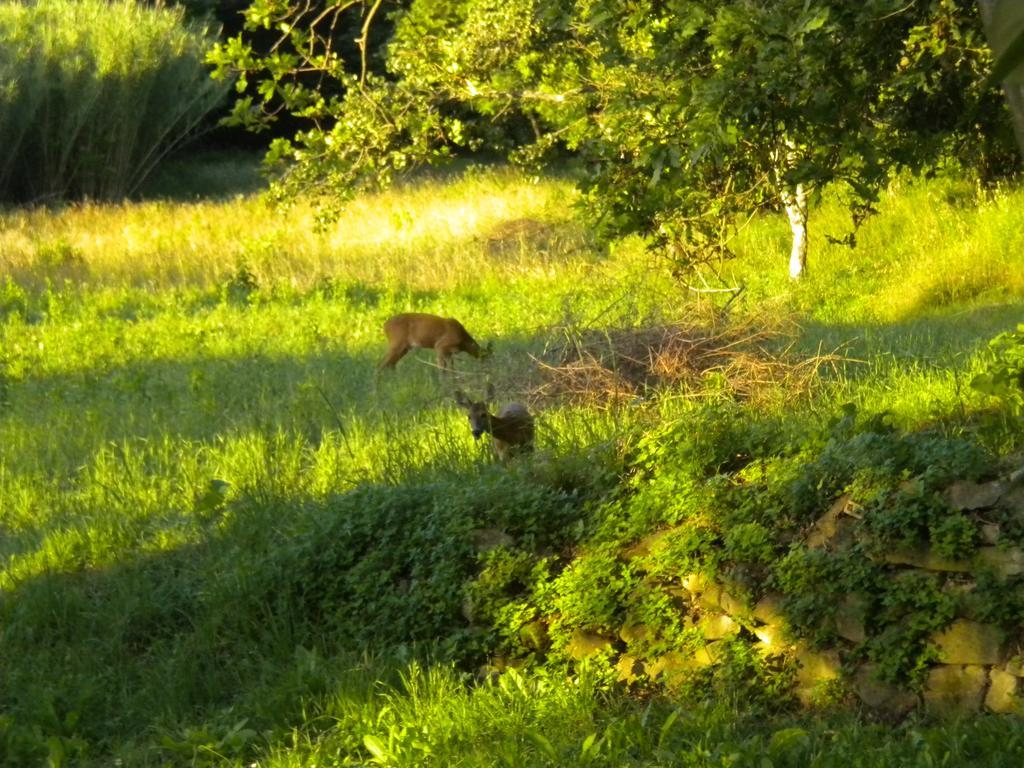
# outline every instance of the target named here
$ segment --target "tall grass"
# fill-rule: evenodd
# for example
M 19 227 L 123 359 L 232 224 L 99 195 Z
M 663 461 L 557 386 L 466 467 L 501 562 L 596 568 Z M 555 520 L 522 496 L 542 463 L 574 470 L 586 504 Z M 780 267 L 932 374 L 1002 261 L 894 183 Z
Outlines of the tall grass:
M 5 149 L 0 161 L 0 199 L 19 202 L 89 198 L 108 199 L 121 197 L 135 190 L 167 152 L 183 140 L 219 102 L 227 86 L 210 81 L 202 58 L 212 39 L 206 28 L 184 20 L 183 11 L 122 0 L 42 0 L 32 3 L 3 2 L 0 6 L 0 145 Z
M 1014 766 L 1024 750 L 1024 726 L 1017 722 L 991 717 L 949 728 L 911 722 L 897 727 L 861 723 L 852 718 L 803 719 L 796 717 L 759 720 L 708 702 L 683 708 L 664 701 L 631 702 L 608 694 L 599 674 L 585 666 L 581 675 L 565 678 L 540 673 L 527 676 L 511 671 L 481 685 L 470 686 L 450 669 L 408 666 L 397 679 L 373 686 L 361 664 L 344 672 L 333 696 L 323 698 L 322 710 L 331 727 L 273 751 L 260 764 L 272 768 L 305 768 L 329 763 L 338 754 L 350 756 L 340 764 L 358 764 L 363 760 L 390 766 L 510 766 L 677 766 L 681 768 L 711 768 L 715 766 L 776 766 L 780 768 L 867 766 L 874 768 L 944 765 Z

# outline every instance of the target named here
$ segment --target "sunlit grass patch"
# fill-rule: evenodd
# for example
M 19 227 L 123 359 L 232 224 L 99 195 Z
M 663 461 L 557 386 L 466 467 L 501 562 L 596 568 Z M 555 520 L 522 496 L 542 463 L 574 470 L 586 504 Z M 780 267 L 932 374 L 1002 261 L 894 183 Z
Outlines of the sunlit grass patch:
M 301 202 L 286 210 L 273 210 L 261 197 L 237 197 L 230 200 L 177 203 L 161 201 L 107 205 L 84 203 L 53 211 L 42 209 L 9 212 L 0 219 L 0 268 L 20 282 L 38 288 L 47 281 L 73 280 L 76 284 L 149 286 L 163 289 L 183 285 L 206 287 L 222 283 L 244 266 L 262 286 L 281 284 L 304 290 L 324 279 L 425 291 L 450 290 L 474 281 L 483 273 L 511 278 L 540 273 L 567 260 L 592 261 L 594 244 L 584 228 L 564 216 L 575 196 L 567 182 L 536 182 L 509 171 L 495 170 L 468 175 L 455 183 L 433 181 L 353 201 L 327 229 L 318 229 L 314 209 Z M 512 218 L 533 220 L 548 228 L 549 252 L 511 259 L 494 255 L 494 230 Z
M 868 219 L 857 234 L 856 249 L 830 243 L 827 236 L 839 236 L 850 230 L 849 220 L 837 201 L 827 198 L 811 213 L 810 228 L 812 241 L 807 279 L 792 283 L 781 266 L 788 251 L 788 232 L 782 215 L 767 216 L 750 223 L 736 241 L 740 259 L 726 266 L 725 274 L 733 283 L 746 285 L 756 305 L 773 299 L 809 322 L 851 326 L 901 322 L 958 307 L 1024 298 L 1024 193 L 1012 188 L 981 192 L 952 177 L 927 182 L 906 180 L 894 184 L 881 198 L 878 215 Z

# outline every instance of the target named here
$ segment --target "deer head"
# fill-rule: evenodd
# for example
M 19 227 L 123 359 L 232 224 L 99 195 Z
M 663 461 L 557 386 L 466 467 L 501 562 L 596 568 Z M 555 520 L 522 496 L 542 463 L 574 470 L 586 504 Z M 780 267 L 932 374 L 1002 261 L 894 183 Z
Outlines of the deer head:
M 492 384 L 488 383 L 484 401 L 474 401 L 459 389 L 454 392 L 455 402 L 466 411 L 474 438 L 478 439 L 485 433 L 490 434 L 495 452 L 500 461 L 517 453 L 532 452 L 534 443 L 534 420 L 525 405 L 517 402 L 506 405 L 495 415 L 491 414 L 487 403 L 495 398 Z

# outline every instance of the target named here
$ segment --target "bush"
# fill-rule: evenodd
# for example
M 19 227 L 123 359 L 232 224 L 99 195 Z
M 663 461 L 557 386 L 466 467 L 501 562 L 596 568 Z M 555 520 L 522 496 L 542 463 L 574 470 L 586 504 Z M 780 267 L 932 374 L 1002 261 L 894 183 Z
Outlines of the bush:
M 209 79 L 202 60 L 213 40 L 206 27 L 183 21 L 183 11 L 126 2 L 98 0 L 42 0 L 31 4 L 0 2 L 0 147 L 0 198 L 13 202 L 83 198 L 117 198 L 132 193 L 168 151 L 182 142 L 220 101 L 227 87 Z
M 993 357 L 983 372 L 974 377 L 970 385 L 979 392 L 997 398 L 1008 411 L 1018 418 L 1024 416 L 1024 324 L 1020 324 L 1016 331 L 1002 333 L 988 342 Z
M 310 528 L 259 564 L 264 589 L 255 596 L 275 603 L 283 614 L 314 629 L 327 627 L 332 637 L 345 648 L 384 647 L 413 643 L 435 644 L 443 653 L 457 658 L 473 651 L 463 644 L 469 627 L 464 607 L 472 603 L 477 622 L 507 618 L 504 602 L 514 597 L 506 592 L 511 582 L 522 579 L 521 589 L 544 574 L 543 558 L 531 553 L 533 548 L 548 550 L 564 542 L 566 530 L 582 515 L 581 502 L 570 495 L 502 472 L 493 472 L 471 485 L 461 480 L 402 486 L 364 486 L 329 500 L 319 512 L 310 512 Z M 500 526 L 520 547 L 520 556 L 500 550 L 485 557 L 472 543 L 475 531 Z M 479 586 L 470 582 L 482 570 Z

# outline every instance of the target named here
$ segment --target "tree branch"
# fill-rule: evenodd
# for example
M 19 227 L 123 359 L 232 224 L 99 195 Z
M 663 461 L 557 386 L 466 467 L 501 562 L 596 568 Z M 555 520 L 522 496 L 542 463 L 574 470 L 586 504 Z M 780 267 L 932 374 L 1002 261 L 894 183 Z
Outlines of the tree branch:
M 361 35 L 356 41 L 360 49 L 361 66 L 360 81 L 360 89 L 364 86 L 366 78 L 367 66 L 367 46 L 369 30 L 375 15 L 384 0 L 375 0 L 365 20 L 361 30 Z

